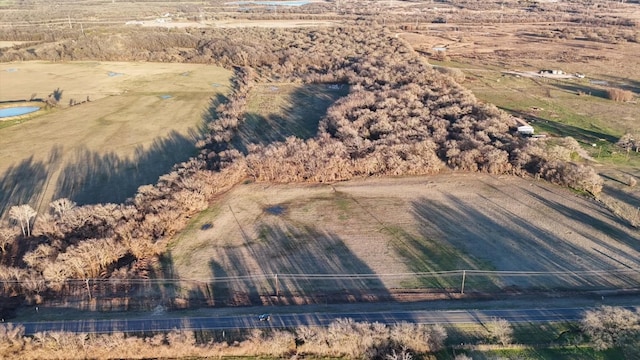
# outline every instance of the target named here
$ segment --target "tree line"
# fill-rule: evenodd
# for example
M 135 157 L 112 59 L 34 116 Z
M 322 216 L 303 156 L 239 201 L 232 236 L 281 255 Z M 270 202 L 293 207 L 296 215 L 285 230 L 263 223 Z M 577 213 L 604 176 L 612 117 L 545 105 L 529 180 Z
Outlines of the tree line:
M 333 322 L 326 327 L 299 326 L 288 330 L 254 329 L 249 331 L 235 330 L 221 335 L 214 332 L 177 330 L 156 333 L 134 334 L 115 333 L 111 334 L 92 334 L 61 332 L 40 332 L 30 337 L 25 336 L 23 327 L 10 324 L 0 324 L 0 351 L 6 359 L 29 359 L 52 358 L 80 359 L 91 358 L 120 358 L 246 356 L 289 357 L 303 356 L 360 359 L 419 359 L 451 349 L 451 340 L 447 345 L 447 329 L 440 325 L 429 326 L 404 322 L 388 325 L 366 322 L 357 322 L 344 317 Z M 620 355 L 627 359 L 636 359 L 640 353 L 640 312 L 622 307 L 603 306 L 585 311 L 578 323 L 569 325 L 552 344 L 540 344 L 558 349 L 590 346 L 599 351 L 613 348 L 620 350 Z M 476 355 L 475 344 L 491 344 L 504 347 L 523 339 L 523 335 L 515 336 L 514 326 L 505 319 L 495 318 L 482 324 L 482 330 L 474 332 L 472 340 L 468 334 L 461 339 L 465 343 L 455 347 L 456 360 L 472 359 L 469 355 Z

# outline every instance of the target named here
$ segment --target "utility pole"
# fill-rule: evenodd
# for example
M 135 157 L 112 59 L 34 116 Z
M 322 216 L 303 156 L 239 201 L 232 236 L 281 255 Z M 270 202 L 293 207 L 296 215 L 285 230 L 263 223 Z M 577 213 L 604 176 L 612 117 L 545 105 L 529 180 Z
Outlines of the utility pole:
M 463 270 L 462 282 L 461 289 L 461 294 L 464 294 L 464 290 L 466 277 L 466 270 Z

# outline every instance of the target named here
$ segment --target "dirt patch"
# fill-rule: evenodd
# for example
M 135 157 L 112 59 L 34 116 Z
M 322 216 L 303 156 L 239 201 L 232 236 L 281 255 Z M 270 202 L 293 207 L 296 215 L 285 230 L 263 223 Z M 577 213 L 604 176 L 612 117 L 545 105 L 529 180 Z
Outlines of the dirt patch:
M 12 47 L 17 45 L 21 45 L 25 44 L 32 43 L 31 41 L 0 41 L 0 48 L 7 48 Z
M 497 177 L 480 174 L 450 174 L 430 177 L 361 180 L 329 185 L 288 185 L 254 184 L 240 185 L 221 199 L 215 207 L 195 220 L 193 229 L 203 223 L 216 222 L 216 232 L 185 232 L 175 240 L 171 250 L 172 266 L 178 276 L 184 279 L 212 279 L 223 282 L 240 292 L 275 294 L 274 274 L 279 274 L 279 291 L 306 294 L 317 293 L 318 288 L 379 291 L 378 298 L 390 297 L 389 289 L 432 287 L 446 289 L 460 284 L 460 272 L 449 276 L 443 271 L 468 269 L 543 272 L 556 271 L 561 273 L 640 268 L 639 232 L 625 226 L 595 201 L 577 196 L 567 190 L 543 182 L 506 176 Z M 468 273 L 469 291 L 486 287 L 488 281 L 503 289 L 511 287 L 516 293 L 519 288 L 553 286 L 568 287 L 589 284 L 611 284 L 602 273 L 585 274 L 581 280 L 553 275 L 547 277 L 519 276 L 482 277 Z M 328 279 L 324 283 L 303 279 L 286 278 L 286 274 L 371 274 L 371 277 Z M 402 273 L 438 272 L 437 277 L 397 276 Z M 276 216 L 265 209 L 286 204 L 287 212 Z M 252 275 L 256 279 L 233 284 L 233 277 Z
M 224 28 L 235 28 L 254 27 L 277 28 L 290 28 L 328 26 L 335 26 L 341 24 L 341 21 L 311 20 L 249 20 L 245 19 L 239 20 L 233 20 L 224 20 L 207 22 L 206 24 L 213 27 Z

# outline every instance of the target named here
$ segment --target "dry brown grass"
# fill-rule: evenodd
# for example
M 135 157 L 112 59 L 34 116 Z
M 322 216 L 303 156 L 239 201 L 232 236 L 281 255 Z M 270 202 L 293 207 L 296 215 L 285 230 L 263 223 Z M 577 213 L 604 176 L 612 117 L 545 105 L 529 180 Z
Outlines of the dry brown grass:
M 138 186 L 154 182 L 177 162 L 185 160 L 195 152 L 194 143 L 211 95 L 227 93 L 231 72 L 214 66 L 183 64 L 80 62 L 69 63 L 26 62 L 0 64 L 0 100 L 29 99 L 33 93 L 42 98 L 58 87 L 63 91 L 61 105 L 41 115 L 35 115 L 20 124 L 0 129 L 0 171 L 1 187 L 8 190 L 1 195 L 0 214 L 11 206 L 28 202 L 35 208 L 40 208 L 56 198 L 69 197 L 80 203 L 100 201 L 122 201 L 133 194 Z M 81 101 L 89 97 L 91 101 L 72 107 L 66 106 L 71 98 Z M 172 97 L 163 100 L 164 94 Z
M 636 241 L 637 231 L 627 228 L 625 224 L 607 217 L 598 203 L 573 195 L 568 191 L 543 182 L 508 177 L 459 174 L 397 179 L 374 179 L 319 186 L 303 186 L 256 184 L 240 185 L 220 199 L 217 205 L 194 220 L 189 230 L 180 234 L 171 245 L 171 264 L 176 275 L 183 279 L 214 278 L 222 276 L 263 275 L 271 280 L 267 282 L 247 280 L 234 282 L 230 288 L 243 292 L 275 293 L 272 274 L 372 273 L 380 276 L 377 284 L 350 282 L 338 279 L 331 283 L 336 289 L 344 286 L 367 291 L 372 287 L 391 289 L 420 285 L 418 281 L 385 276 L 381 274 L 463 269 L 525 270 L 536 271 L 603 269 L 619 268 L 621 263 L 631 267 L 639 267 L 640 250 Z M 313 284 L 281 278 L 280 293 L 313 293 Z M 545 286 L 543 280 L 522 277 L 502 280 L 499 286 Z M 594 284 L 607 280 L 593 278 Z M 562 286 L 579 285 L 570 282 Z M 453 279 L 456 287 L 460 279 Z M 445 285 L 448 279 L 439 279 Z

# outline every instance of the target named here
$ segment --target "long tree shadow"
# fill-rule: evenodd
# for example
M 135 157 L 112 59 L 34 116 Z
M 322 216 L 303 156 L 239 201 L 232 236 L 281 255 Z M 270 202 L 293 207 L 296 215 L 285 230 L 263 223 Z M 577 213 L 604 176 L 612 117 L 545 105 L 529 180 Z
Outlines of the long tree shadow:
M 31 204 L 34 208 L 46 184 L 51 162 L 36 160 L 32 156 L 10 167 L 9 167 L 0 180 L 0 215 L 6 215 L 11 206 L 26 204 Z M 52 154 L 57 153 L 59 149 L 52 149 Z
M 553 86 L 571 93 L 578 94 L 582 94 L 599 97 L 604 99 L 608 98 L 606 90 L 582 84 L 555 83 Z
M 185 161 L 196 154 L 195 140 L 199 135 L 193 129 L 190 134 L 185 136 L 174 131 L 165 137 L 154 140 L 149 148 L 138 147 L 131 158 L 122 157 L 113 153 L 104 154 L 84 148 L 78 148 L 61 171 L 55 188 L 54 199 L 68 197 L 79 204 L 108 203 L 121 203 L 135 194 L 140 185 L 155 184 L 160 176 L 169 172 L 175 164 Z
M 633 249 L 640 249 L 640 244 L 638 241 L 639 232 L 628 228 L 620 219 L 604 209 L 599 209 L 600 217 L 595 217 L 577 209 L 570 207 L 534 192 L 530 192 L 530 196 L 536 199 L 564 217 L 573 220 L 581 226 L 573 229 L 577 233 L 592 240 L 609 251 L 614 253 L 626 262 L 632 264 L 637 263 L 638 259 L 627 253 L 622 249 L 618 248 L 613 244 L 621 243 Z M 589 235 L 594 230 L 602 235 L 599 238 Z
M 134 195 L 139 187 L 143 185 L 156 183 L 159 177 L 169 172 L 176 164 L 186 161 L 197 154 L 196 141 L 203 138 L 208 132 L 207 124 L 218 118 L 217 106 L 227 100 L 223 95 L 219 94 L 211 98 L 208 106 L 202 113 L 202 122 L 195 128 L 190 130 L 185 135 L 172 130 L 167 136 L 156 138 L 149 147 L 138 146 L 131 157 L 125 157 L 112 153 L 106 153 L 91 150 L 85 147 L 78 147 L 63 159 L 63 145 L 56 145 L 51 148 L 46 161 L 36 160 L 33 156 L 7 169 L 0 180 L 0 218 L 4 217 L 11 206 L 29 203 L 35 208 L 41 208 L 42 203 L 64 197 L 69 198 L 79 204 L 114 203 L 121 203 Z M 52 194 L 50 199 L 44 198 L 48 190 Z
M 481 263 L 487 262 L 500 271 L 523 271 L 534 272 L 527 276 L 499 276 L 487 277 L 467 275 L 468 290 L 493 291 L 497 288 L 516 287 L 524 287 L 532 289 L 551 289 L 608 288 L 618 286 L 628 286 L 633 279 L 621 278 L 604 274 L 574 274 L 595 269 L 605 270 L 619 268 L 619 264 L 612 262 L 610 258 L 587 247 L 577 245 L 558 236 L 543 220 L 539 220 L 542 213 L 549 222 L 558 217 L 576 215 L 547 201 L 543 198 L 535 198 L 546 207 L 538 213 L 532 212 L 531 218 L 506 210 L 504 205 L 482 195 L 472 201 L 467 201 L 448 194 L 445 202 L 423 198 L 413 202 L 414 214 L 422 226 L 422 237 L 427 238 L 437 238 L 440 243 L 462 251 L 467 256 Z M 533 274 L 537 272 L 553 272 L 557 273 L 544 276 Z M 578 221 L 592 221 L 596 220 L 581 217 Z M 633 258 L 626 258 L 633 263 Z M 472 267 L 475 262 L 468 262 Z
M 617 87 L 627 90 L 631 91 L 637 94 L 640 94 L 640 81 L 634 79 L 615 76 L 609 75 L 600 75 L 612 82 L 616 83 Z
M 331 303 L 372 301 L 390 299 L 390 295 L 382 282 L 367 264 L 357 258 L 337 235 L 307 227 L 295 227 L 284 225 L 268 225 L 262 224 L 258 230 L 259 238 L 246 242 L 243 246 L 220 249 L 217 261 L 211 261 L 210 265 L 214 278 L 209 287 L 212 291 L 215 305 L 240 306 L 276 304 L 282 305 L 316 303 Z
M 555 121 L 549 120 L 523 112 L 504 108 L 502 109 L 516 116 L 530 121 L 536 127 L 544 131 L 547 131 L 562 137 L 570 136 L 581 142 L 590 144 L 595 143 L 603 139 L 611 143 L 615 143 L 619 140 L 617 137 L 601 132 L 581 128 Z
M 611 186 L 603 186 L 603 193 L 612 197 L 621 202 L 625 203 L 630 206 L 634 209 L 640 209 L 640 191 L 633 189 L 622 189 L 617 187 Z M 616 181 L 620 180 L 614 179 Z
M 265 115 L 264 113 L 251 112 L 245 113 L 245 120 L 239 127 L 231 143 L 233 147 L 246 154 L 248 145 L 253 144 L 267 145 L 276 142 L 284 141 L 288 137 L 293 136 L 303 139 L 308 139 L 313 137 L 317 134 L 319 122 L 326 114 L 327 110 L 334 102 L 348 93 L 348 86 L 344 85 L 332 87 L 322 84 L 312 84 L 297 88 L 290 94 L 283 95 L 278 87 L 272 86 L 261 94 L 253 96 L 260 98 L 262 102 L 256 106 L 272 109 L 274 113 Z M 273 105 L 279 103 L 278 98 L 285 98 L 286 106 Z

